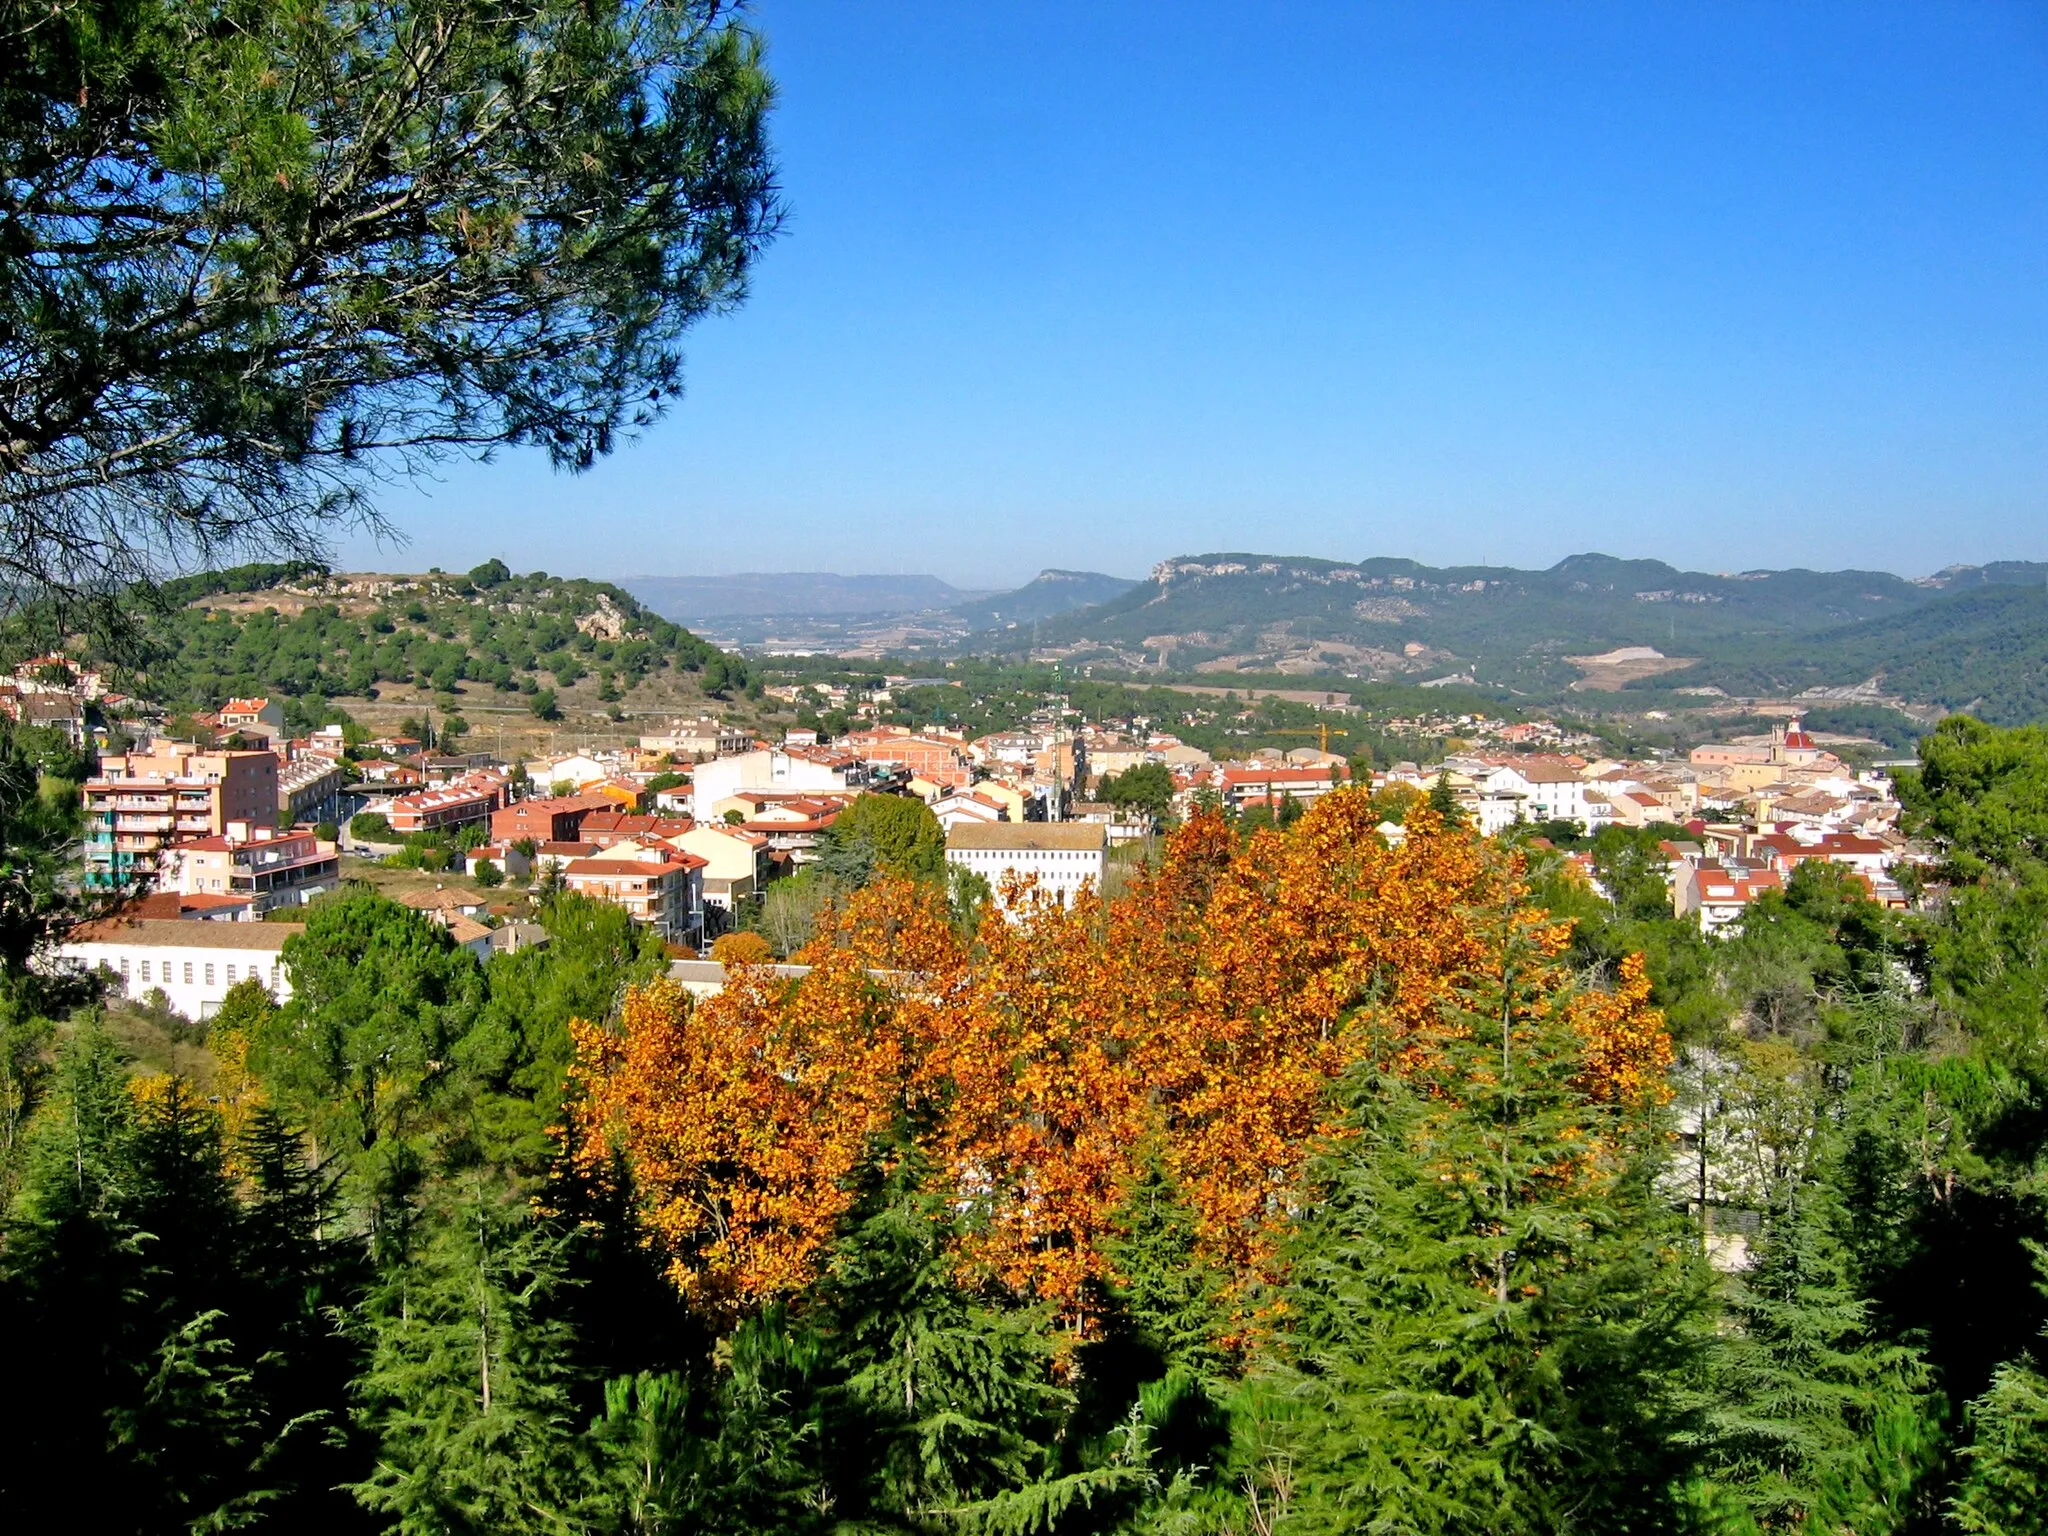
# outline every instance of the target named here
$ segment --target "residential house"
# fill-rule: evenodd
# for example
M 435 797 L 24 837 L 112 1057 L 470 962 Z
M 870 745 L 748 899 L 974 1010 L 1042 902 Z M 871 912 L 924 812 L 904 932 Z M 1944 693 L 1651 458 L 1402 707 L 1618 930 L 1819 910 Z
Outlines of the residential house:
M 960 789 L 944 793 L 929 801 L 929 806 L 942 828 L 950 831 L 954 826 L 968 823 L 985 824 L 1011 820 L 1009 809 L 1003 800 L 967 789 Z
M 424 832 L 455 833 L 468 826 L 488 823 L 498 806 L 498 792 L 490 787 L 458 785 L 418 790 L 395 798 L 386 814 L 393 832 L 401 836 Z
M 491 815 L 491 836 L 494 843 L 511 843 L 529 839 L 537 843 L 578 840 L 583 819 L 590 814 L 616 812 L 616 802 L 601 794 L 579 794 L 573 796 L 530 799 L 503 806 Z
M 745 752 L 700 764 L 693 770 L 692 813 L 699 822 L 718 820 L 720 803 L 746 791 L 843 794 L 867 782 L 868 774 L 855 771 L 859 760 L 852 758 L 839 759 L 830 754 L 775 748 Z
M 516 882 L 525 880 L 533 873 L 534 861 L 516 845 L 504 844 L 487 844 L 467 851 L 464 855 L 464 872 L 474 878 L 483 864 L 488 863 L 507 879 Z
M 704 926 L 702 873 L 706 860 L 661 843 L 642 844 L 627 842 L 566 864 L 561 875 L 569 890 L 623 907 L 635 921 L 648 925 L 665 941 L 683 944 L 700 942 Z
M 1290 799 L 1304 805 L 1345 784 L 1349 771 L 1341 767 L 1302 767 L 1270 762 L 1226 763 L 1217 770 L 1217 786 L 1229 807 L 1240 811 L 1256 805 L 1276 809 Z
M 1697 914 L 1703 933 L 1714 937 L 1738 923 L 1751 904 L 1767 892 L 1784 890 L 1784 876 L 1775 869 L 1707 858 L 1678 865 L 1671 888 L 1674 914 L 1681 918 Z
M 626 841 L 670 840 L 690 830 L 695 825 L 694 818 L 634 813 L 617 809 L 592 813 L 583 819 L 578 840 L 607 848 Z
M 934 733 L 915 733 L 901 727 L 880 727 L 850 734 L 834 745 L 868 763 L 900 767 L 944 790 L 971 784 L 974 764 L 964 738 Z
M 770 872 L 770 841 L 766 833 L 721 825 L 692 825 L 688 830 L 665 839 L 671 846 L 705 861 L 701 876 L 704 904 L 722 913 L 727 927 L 737 920 L 747 905 L 761 896 Z
M 222 733 L 243 732 L 262 735 L 269 740 L 282 740 L 285 735 L 285 721 L 281 704 L 269 698 L 230 698 L 217 714 L 217 724 Z
M 714 717 L 707 716 L 670 721 L 660 733 L 641 735 L 638 742 L 643 751 L 666 753 L 680 760 L 691 761 L 746 752 L 752 748 L 753 740 L 749 733 Z
M 278 773 L 278 812 L 286 822 L 295 823 L 339 820 L 340 798 L 348 779 L 340 760 L 308 752 L 299 754 L 281 766 Z
M 265 824 L 232 823 L 227 834 L 178 842 L 162 852 L 157 878 L 158 889 L 183 895 L 223 895 L 248 898 L 256 915 L 280 906 L 301 905 L 339 883 L 339 850 L 336 842 L 323 839 L 310 829 L 281 831 Z
M 552 875 L 559 875 L 570 863 L 595 856 L 603 851 L 594 844 L 571 840 L 539 842 L 536 846 L 533 864 L 536 875 L 543 878 Z

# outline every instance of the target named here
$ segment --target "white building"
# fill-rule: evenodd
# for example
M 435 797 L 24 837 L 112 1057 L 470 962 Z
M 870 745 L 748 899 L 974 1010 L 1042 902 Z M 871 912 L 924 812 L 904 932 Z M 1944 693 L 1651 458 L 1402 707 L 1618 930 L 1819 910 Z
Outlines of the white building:
M 714 808 L 718 802 L 743 791 L 845 792 L 850 788 L 846 770 L 802 755 L 771 748 L 735 754 L 697 765 L 692 774 L 692 814 L 700 823 L 719 820 Z
M 1107 828 L 1099 824 L 1075 823 L 962 823 L 948 831 L 946 861 L 983 875 L 999 893 L 1004 875 L 1037 876 L 1039 890 L 1052 894 L 1064 906 L 1070 906 L 1085 884 L 1100 891 L 1106 866 Z
M 1562 820 L 1574 822 L 1587 831 L 1612 821 L 1612 807 L 1603 800 L 1597 816 L 1587 797 L 1595 789 L 1567 764 L 1530 760 L 1509 764 L 1497 764 L 1467 771 L 1482 802 L 1492 797 L 1497 803 L 1513 802 L 1519 808 L 1519 820 L 1531 822 Z
M 80 971 L 106 970 L 121 995 L 137 999 L 161 989 L 174 1010 L 196 1021 L 212 1016 L 231 987 L 254 976 L 280 1001 L 291 996 L 291 981 L 280 954 L 287 938 L 304 931 L 304 924 L 128 918 L 118 916 L 77 925 L 54 953 L 57 965 Z

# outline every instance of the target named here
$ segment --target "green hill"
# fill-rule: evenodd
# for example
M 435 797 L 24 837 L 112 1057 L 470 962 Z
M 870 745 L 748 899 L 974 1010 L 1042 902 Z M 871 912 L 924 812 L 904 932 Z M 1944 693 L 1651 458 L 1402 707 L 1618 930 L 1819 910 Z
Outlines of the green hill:
M 1574 556 L 1543 572 L 1484 566 L 1436 568 L 1394 558 L 1348 562 L 1239 553 L 1189 557 L 1162 562 L 1148 580 L 1109 602 L 1055 618 L 1040 626 L 1040 644 L 1110 652 L 1129 662 L 1164 661 L 1176 667 L 1233 660 L 1246 670 L 1332 670 L 1379 676 L 1471 673 L 1482 682 L 1533 689 L 1563 687 L 1579 675 L 1563 658 L 1629 647 L 1655 647 L 1668 656 L 1690 657 L 1735 635 L 1806 633 L 1919 607 L 1939 591 L 1881 572 L 1760 571 L 1717 576 L 1595 554 Z
M 1046 569 L 1025 586 L 1014 591 L 960 604 L 951 609 L 978 631 L 1029 625 L 1067 612 L 1112 601 L 1140 583 L 1101 573 Z
M 2048 592 L 2038 585 L 1974 584 L 1938 596 L 1916 610 L 1789 641 L 1779 638 L 1745 640 L 1692 668 L 1656 679 L 1661 687 L 1714 686 L 1734 695 L 1794 693 L 1813 688 L 1841 688 L 1873 680 L 1882 692 L 1952 710 L 1967 710 L 1997 724 L 2015 724 L 2048 719 Z
M 105 659 L 130 691 L 177 711 L 217 707 L 228 696 L 269 695 L 282 698 L 295 723 L 314 723 L 331 700 L 366 700 L 384 693 L 456 695 L 462 707 L 520 707 L 546 692 L 599 707 L 640 702 L 664 704 L 729 693 L 747 685 L 745 664 L 654 613 L 617 585 L 536 573 L 520 576 L 493 560 L 466 575 L 346 575 L 303 564 L 246 567 L 179 579 L 162 588 L 163 606 L 144 609 L 134 649 Z

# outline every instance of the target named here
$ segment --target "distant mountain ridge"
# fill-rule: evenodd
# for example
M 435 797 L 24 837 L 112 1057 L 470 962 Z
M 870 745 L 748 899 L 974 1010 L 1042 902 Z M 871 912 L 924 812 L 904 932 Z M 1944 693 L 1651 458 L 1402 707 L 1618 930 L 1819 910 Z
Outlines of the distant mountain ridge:
M 1134 580 L 1099 573 L 1048 568 L 1019 590 L 960 605 L 953 610 L 976 630 L 997 629 L 1012 625 L 1033 623 L 1067 612 L 1108 602 L 1140 584 Z
M 970 630 L 994 629 L 1038 620 L 1112 599 L 1137 584 L 1134 580 L 1092 572 L 1048 568 L 1023 587 L 1006 593 L 960 589 L 932 575 L 840 575 L 832 573 L 749 573 L 711 577 L 633 577 L 619 584 L 655 611 L 675 621 L 751 618 L 816 619 L 944 612 L 966 622 Z
M 2026 624 L 2033 607 L 1999 594 L 2048 582 L 2048 566 L 2021 561 L 1954 567 L 1918 581 L 1881 571 L 1750 570 L 1728 573 L 1686 571 L 1662 562 L 1581 553 L 1540 571 L 1491 566 L 1431 567 L 1396 557 L 1352 561 L 1228 552 L 1177 557 L 1155 565 L 1148 579 L 1109 601 L 1049 618 L 1037 625 L 1036 644 L 1068 657 L 1175 670 L 1328 673 L 1424 680 L 1466 672 L 1487 684 L 1534 696 L 1613 683 L 1570 660 L 1628 648 L 1656 651 L 1628 686 L 1715 685 L 1724 663 L 1751 686 L 1854 686 L 1881 672 L 1913 684 L 1912 698 L 1941 702 L 1962 689 L 2009 713 L 2032 708 L 2012 669 L 2000 664 L 1998 691 L 1990 696 L 1947 674 L 1959 658 L 1916 657 L 1912 614 L 1981 596 L 1971 643 L 1997 650 L 2001 624 Z M 1828 643 L 1796 667 L 1794 636 L 1825 635 Z M 1010 633 L 980 641 L 1014 651 L 1032 644 L 1032 636 Z M 1942 621 L 1930 619 L 1925 644 L 1938 648 Z

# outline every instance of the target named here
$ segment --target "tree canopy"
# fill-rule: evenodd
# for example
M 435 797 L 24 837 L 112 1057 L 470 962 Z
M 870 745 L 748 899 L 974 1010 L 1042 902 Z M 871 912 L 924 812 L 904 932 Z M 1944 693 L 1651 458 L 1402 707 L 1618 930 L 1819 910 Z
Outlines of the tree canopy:
M 170 0 L 64 0 L 0 7 L 0 555 L 12 594 L 94 592 L 239 547 L 312 556 L 337 518 L 372 521 L 364 476 L 415 469 L 444 454 L 531 443 L 560 467 L 582 468 L 655 419 L 680 388 L 680 338 L 693 321 L 739 300 L 778 215 L 764 122 L 773 96 L 757 37 L 716 0 L 345 1 L 315 8 Z

